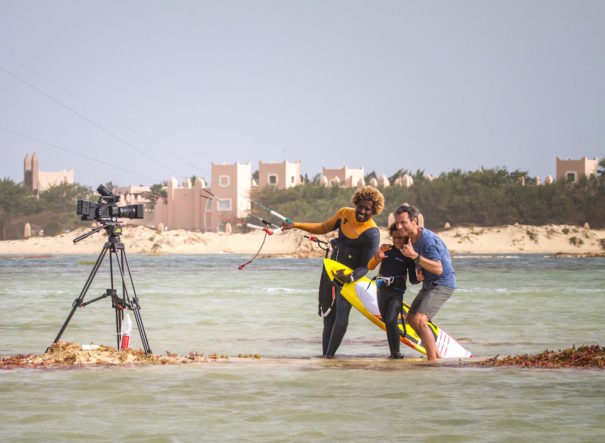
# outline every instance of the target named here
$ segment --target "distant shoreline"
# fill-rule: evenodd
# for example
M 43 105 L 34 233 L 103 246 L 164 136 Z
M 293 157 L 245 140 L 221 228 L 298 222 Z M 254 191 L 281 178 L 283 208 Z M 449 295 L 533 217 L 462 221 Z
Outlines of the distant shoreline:
M 438 232 L 453 255 L 543 254 L 561 256 L 605 256 L 605 230 L 591 229 L 569 225 L 557 225 L 535 226 L 518 224 L 493 227 L 457 227 Z M 124 226 L 121 239 L 128 253 L 157 255 L 176 254 L 255 254 L 260 247 L 264 236 L 263 232 L 255 231 L 244 234 L 236 233 L 193 232 L 179 229 L 160 232 L 140 226 Z M 39 256 L 74 254 L 99 254 L 106 239 L 103 233 L 97 233 L 75 244 L 72 240 L 90 229 L 82 228 L 71 232 L 52 237 L 34 237 L 24 240 L 14 240 L 0 241 L 0 256 L 16 255 Z M 319 257 L 325 253 L 305 237 L 303 231 L 295 230 L 267 236 L 260 256 Z M 381 228 L 381 242 L 390 243 L 387 229 Z M 329 240 L 336 235 L 332 233 L 319 238 Z

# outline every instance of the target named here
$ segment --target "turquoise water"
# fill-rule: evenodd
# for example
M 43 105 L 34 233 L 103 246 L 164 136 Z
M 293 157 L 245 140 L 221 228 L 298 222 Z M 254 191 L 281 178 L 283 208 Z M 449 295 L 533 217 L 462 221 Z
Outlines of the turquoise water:
M 387 361 L 388 347 L 384 333 L 353 310 L 347 334 L 334 362 L 319 359 L 322 323 L 316 312 L 316 293 L 321 263 L 320 259 L 260 258 L 241 272 L 236 267 L 250 257 L 229 255 L 153 257 L 133 254 L 128 256 L 151 349 L 157 354 L 198 352 L 225 354 L 261 354 L 261 360 L 229 360 L 195 365 L 59 370 L 18 369 L 0 371 L 0 438 L 4 441 L 414 441 L 602 441 L 605 437 L 605 370 L 548 370 L 509 368 L 479 368 L 451 365 L 430 366 L 415 358 L 416 352 L 403 346 L 406 361 Z M 602 328 L 605 303 L 605 258 L 558 258 L 538 256 L 455 256 L 459 288 L 434 320 L 478 357 L 532 353 L 590 343 L 605 344 Z M 0 356 L 43 352 L 53 340 L 85 282 L 96 256 L 60 256 L 33 258 L 0 256 Z M 115 345 L 114 316 L 110 301 L 106 298 L 77 311 L 63 337 L 67 341 Z M 86 299 L 101 295 L 110 284 L 107 266 L 100 268 Z M 136 330 L 131 340 L 134 347 L 141 347 Z M 405 299 L 410 302 L 418 287 L 412 287 Z

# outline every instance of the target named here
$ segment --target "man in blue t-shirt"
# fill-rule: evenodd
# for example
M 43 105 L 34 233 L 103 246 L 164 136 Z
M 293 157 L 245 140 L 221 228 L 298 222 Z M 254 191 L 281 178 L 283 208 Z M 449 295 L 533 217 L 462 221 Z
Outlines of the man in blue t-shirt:
M 416 269 L 421 269 L 424 276 L 423 285 L 410 307 L 406 320 L 418 334 L 426 350 L 428 360 L 434 360 L 441 357 L 436 348 L 434 336 L 428 325 L 428 321 L 432 319 L 441 307 L 451 296 L 456 286 L 456 279 L 449 252 L 445 244 L 434 232 L 418 226 L 418 209 L 407 205 L 401 205 L 395 212 L 395 221 L 397 229 L 409 239 L 402 249 L 402 254 L 415 261 Z

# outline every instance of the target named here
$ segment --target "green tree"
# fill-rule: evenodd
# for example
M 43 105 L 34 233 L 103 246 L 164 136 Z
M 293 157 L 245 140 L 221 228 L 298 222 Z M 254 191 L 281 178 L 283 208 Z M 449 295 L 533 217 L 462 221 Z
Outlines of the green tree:
M 165 180 L 164 182 L 151 185 L 150 189 L 151 191 L 149 198 L 149 202 L 148 207 L 154 209 L 158 199 L 161 198 L 167 199 L 167 183 Z
M 94 199 L 96 194 L 94 192 L 90 187 L 82 186 L 76 183 L 74 184 L 63 183 L 51 187 L 40 193 L 39 199 L 42 205 L 42 209 L 58 212 L 67 213 L 71 212 L 75 213 L 76 205 L 78 199 Z
M 601 180 L 591 179 L 582 180 L 578 183 L 555 182 L 551 185 L 536 185 L 525 171 L 509 171 L 504 168 L 482 169 L 465 172 L 457 169 L 442 174 L 432 181 L 419 179 L 424 176 L 420 171 L 416 173 L 413 187 L 388 186 L 382 190 L 385 197 L 385 210 L 374 218 L 379 225 L 386 226 L 388 215 L 401 203 L 406 202 L 420 208 L 425 217 L 426 226 L 432 229 L 441 229 L 446 222 L 456 225 L 470 225 L 491 226 L 518 223 L 539 225 L 554 223 L 582 224 L 587 221 L 594 228 L 605 227 L 605 188 Z M 323 221 L 341 207 L 352 206 L 350 199 L 353 192 L 351 188 L 318 186 L 314 183 L 282 191 L 272 188 L 257 191 L 253 199 L 294 219 L 309 221 Z M 401 170 L 396 173 L 396 177 L 406 171 Z M 522 178 L 526 180 L 523 187 Z
M 5 178 L 0 181 L 0 234 L 3 240 L 7 238 L 6 233 L 8 224 L 12 221 L 13 218 L 19 215 L 31 213 L 35 211 L 38 206 L 38 202 L 34 195 L 26 188 L 16 183 L 11 179 Z
M 201 177 L 197 175 L 193 175 L 190 177 L 190 181 L 192 186 L 195 185 L 196 180 L 199 179 L 203 180 L 204 183 L 206 183 L 206 181 L 204 177 Z
M 98 195 L 89 187 L 83 186 L 76 183 L 72 184 L 63 183 L 52 187 L 40 193 L 40 210 L 34 220 L 43 227 L 45 235 L 56 235 L 66 230 L 70 230 L 82 225 L 80 218 L 77 214 L 77 200 L 97 200 Z
M 397 171 L 392 175 L 389 178 L 388 176 L 389 182 L 393 184 L 398 178 L 402 178 L 406 174 L 411 176 L 412 175 L 410 171 L 402 168 Z

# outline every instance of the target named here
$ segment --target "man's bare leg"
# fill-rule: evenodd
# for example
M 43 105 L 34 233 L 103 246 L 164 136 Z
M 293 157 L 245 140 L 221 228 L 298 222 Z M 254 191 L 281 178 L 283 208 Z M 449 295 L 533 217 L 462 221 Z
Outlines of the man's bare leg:
M 424 314 L 418 312 L 411 315 L 407 320 L 408 322 L 418 334 L 422 341 L 422 343 L 425 348 L 428 361 L 434 361 L 440 357 L 437 352 L 434 336 L 428 325 L 428 317 Z

